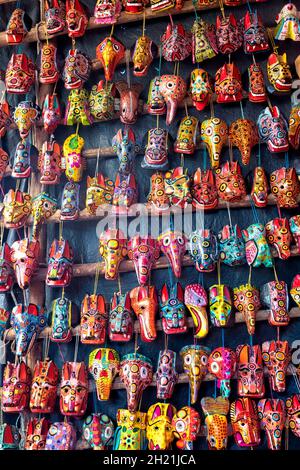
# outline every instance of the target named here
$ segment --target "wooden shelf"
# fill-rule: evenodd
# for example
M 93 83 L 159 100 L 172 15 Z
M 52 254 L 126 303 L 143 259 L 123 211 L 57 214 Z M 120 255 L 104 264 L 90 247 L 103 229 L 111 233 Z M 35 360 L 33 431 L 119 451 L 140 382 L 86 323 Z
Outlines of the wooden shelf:
M 184 4 L 183 8 L 179 11 L 174 8 L 165 11 L 153 12 L 150 7 L 146 8 L 145 11 L 146 21 L 167 17 L 170 13 L 173 16 L 194 13 L 194 8 L 192 0 L 187 0 Z M 45 41 L 47 37 L 45 25 L 42 22 L 40 25 L 36 25 L 32 28 L 24 39 L 23 43 L 28 43 L 35 42 L 39 39 Z M 116 27 L 119 25 L 137 22 L 142 22 L 143 18 L 143 13 L 139 14 L 129 14 L 123 11 L 120 15 L 117 22 Z M 111 30 L 111 25 L 96 24 L 94 17 L 90 17 L 87 30 L 104 29 Z M 211 6 L 202 6 L 195 8 L 199 11 L 204 11 L 219 8 L 219 4 L 216 0 Z M 3 47 L 7 45 L 5 32 L 0 32 L 0 47 Z M 49 39 L 68 34 L 66 29 L 59 33 L 49 36 Z M 0 0 L 0 3 L 9 3 L 16 0 Z M 117 29 L 116 36 L 118 37 L 119 32 Z M 255 3 L 255 0 L 250 0 L 251 3 Z
M 100 268 L 100 275 L 104 276 L 104 262 L 103 261 L 96 263 L 89 263 L 77 264 L 73 265 L 73 277 L 94 277 L 97 268 Z M 119 269 L 119 273 L 128 272 L 134 272 L 135 270 L 133 262 L 130 260 L 126 259 L 121 262 Z M 167 269 L 170 265 L 167 256 L 161 256 L 153 265 L 152 269 Z M 47 272 L 47 267 L 41 267 L 33 278 L 34 280 L 45 281 Z M 182 266 L 187 267 L 194 266 L 194 262 L 188 254 L 183 255 Z M 291 257 L 295 257 L 300 255 L 296 246 L 292 246 L 291 251 Z M 273 258 L 278 258 L 278 256 L 274 249 L 271 249 Z
M 269 316 L 269 310 L 258 310 L 256 317 L 256 321 L 267 321 Z M 289 312 L 290 318 L 300 318 L 300 309 L 294 306 Z M 43 329 L 38 338 L 43 339 L 51 335 L 51 327 L 47 327 Z M 245 323 L 244 317 L 242 313 L 236 312 L 234 315 L 236 324 Z M 15 333 L 12 327 L 7 332 L 6 338 L 5 339 L 12 342 L 15 338 Z M 71 329 L 72 336 L 80 335 L 80 325 L 79 325 Z M 189 329 L 194 328 L 194 323 L 192 317 L 187 317 L 187 325 Z M 134 333 L 140 333 L 140 325 L 138 319 L 134 323 Z M 163 331 L 161 319 L 156 322 L 156 331 Z M 104 347 L 104 345 L 99 345 L 95 344 L 94 347 Z M 118 342 L 111 342 L 111 344 L 115 344 L 117 349 Z M 107 304 L 107 312 L 109 309 L 111 304 Z M 170 335 L 170 337 L 176 337 L 181 335 Z

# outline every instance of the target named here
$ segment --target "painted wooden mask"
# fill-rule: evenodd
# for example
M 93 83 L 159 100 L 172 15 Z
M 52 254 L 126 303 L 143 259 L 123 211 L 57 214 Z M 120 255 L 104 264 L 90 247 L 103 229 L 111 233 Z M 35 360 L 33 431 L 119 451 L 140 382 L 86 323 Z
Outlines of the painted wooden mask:
M 151 129 L 148 131 L 147 142 L 144 158 L 141 164 L 142 168 L 149 168 L 158 169 L 165 168 L 168 164 L 168 157 L 169 137 L 167 130 L 160 128 L 156 127 Z
M 252 224 L 246 229 L 242 231 L 243 235 L 246 245 L 246 258 L 248 265 L 255 267 L 265 266 L 266 267 L 273 267 L 273 262 L 270 248 L 267 242 L 266 235 L 266 230 L 263 224 L 259 223 Z
M 287 61 L 287 57 L 286 53 L 280 55 L 274 52 L 269 57 L 267 63 L 267 74 L 269 82 L 267 88 L 270 93 L 280 93 L 278 94 L 286 93 L 290 93 L 292 86 L 292 76 L 291 71 L 289 65 Z
M 207 427 L 207 439 L 209 450 L 224 450 L 227 448 L 228 436 L 228 430 L 227 415 L 229 411 L 230 404 L 228 399 L 220 396 L 216 398 L 209 397 L 205 397 L 201 399 L 201 404 L 205 417 L 205 423 Z
M 50 135 L 54 133 L 61 119 L 61 109 L 57 94 L 53 93 L 54 94 L 47 94 L 43 103 L 42 118 L 44 129 Z
M 114 424 L 110 417 L 103 413 L 94 413 L 85 418 L 82 428 L 82 438 L 77 442 L 76 451 L 79 445 L 79 449 L 84 448 L 82 449 L 91 448 L 94 450 L 107 450 L 112 445 L 114 432 Z
M 59 184 L 62 171 L 61 166 L 61 149 L 59 143 L 55 139 L 53 135 L 51 135 L 50 138 L 43 143 L 42 148 L 40 152 L 38 166 L 41 174 L 40 179 L 40 184 L 53 185 Z
M 106 311 L 105 299 L 102 295 L 98 294 L 92 294 L 90 295 L 86 294 L 82 302 L 81 307 L 81 317 L 80 326 L 81 342 L 84 344 L 104 344 L 106 339 L 106 329 L 108 318 Z
M 241 101 L 243 97 L 242 79 L 240 71 L 236 65 L 232 62 L 233 63 L 227 63 L 217 70 L 215 77 L 215 92 L 217 96 L 216 102 L 222 104 L 237 102 Z
M 6 28 L 6 40 L 8 45 L 14 45 L 22 43 L 31 27 L 32 23 L 32 20 L 22 8 L 16 8 L 12 13 Z
M 72 450 L 75 448 L 76 438 L 76 431 L 75 427 L 71 424 L 64 421 L 65 422 L 56 422 L 52 423 L 47 434 L 45 450 L 56 451 L 63 451 Z
M 157 54 L 157 47 L 151 39 L 150 37 L 143 35 L 136 40 L 133 50 L 132 54 L 133 68 L 133 75 L 139 77 L 143 77 L 147 75 L 150 66 L 154 59 Z
M 264 26 L 261 18 L 256 11 L 252 12 L 248 11 L 243 19 L 244 35 L 244 50 L 246 54 L 251 54 L 265 51 L 269 49 L 267 32 Z
M 13 113 L 13 118 L 18 128 L 20 135 L 22 139 L 27 138 L 31 129 L 37 122 L 41 115 L 41 111 L 38 105 L 31 101 L 28 100 L 19 102 Z
M 270 325 L 279 327 L 280 326 L 287 326 L 290 320 L 288 311 L 289 307 L 289 301 L 288 288 L 287 284 L 283 281 L 272 281 L 265 284 L 261 287 L 261 298 L 263 302 L 268 308 L 269 312 L 269 316 L 268 320 Z
M 216 36 L 218 51 L 223 54 L 230 54 L 234 52 L 239 49 L 242 45 L 243 41 L 243 37 L 242 30 L 240 25 L 232 13 L 228 16 L 220 17 L 222 16 L 218 15 L 216 21 Z
M 238 201 L 242 199 L 246 196 L 246 187 L 239 163 L 235 161 L 226 161 L 221 167 L 216 170 L 216 184 L 218 192 L 219 198 L 225 201 L 231 202 Z
M 126 451 L 146 450 L 147 448 L 146 432 L 147 418 L 147 413 L 142 412 L 138 411 L 130 411 L 126 409 L 118 409 L 116 418 L 118 426 L 115 433 L 114 438 L 114 442 L 113 449 L 116 450 L 128 450 Z
M 133 261 L 136 272 L 137 278 L 140 285 L 145 286 L 148 282 L 150 278 L 151 272 L 152 267 L 159 257 L 160 253 L 160 248 L 159 244 L 156 239 L 153 239 L 150 235 L 143 237 L 138 234 L 129 240 L 127 245 L 128 251 L 128 255 L 129 259 Z
M 236 146 L 239 150 L 241 154 L 242 160 L 243 165 L 248 165 L 250 161 L 251 153 L 253 147 L 258 144 L 259 140 L 257 125 L 254 121 L 247 119 L 238 119 L 231 123 L 229 130 L 229 138 L 231 145 Z
M 131 306 L 130 293 L 128 292 L 124 294 L 119 293 L 115 292 L 112 299 L 111 304 L 111 308 L 109 313 L 108 324 L 108 332 L 110 341 L 126 342 L 132 340 L 134 326 L 133 315 Z
M 40 332 L 44 329 L 47 323 L 47 315 L 45 313 L 43 308 L 31 303 L 27 306 L 20 304 L 16 305 L 12 310 L 12 313 L 10 322 L 15 331 L 16 339 L 16 356 L 25 356 L 31 349 Z
M 89 97 L 89 105 L 90 111 L 93 117 L 98 121 L 109 120 L 114 118 L 115 112 L 115 101 L 116 89 L 114 84 L 106 82 L 101 79 L 97 85 L 93 85 Z
M 258 414 L 261 424 L 261 428 L 266 432 L 268 448 L 270 450 L 280 450 L 281 447 L 283 428 L 284 430 L 286 418 L 285 405 L 284 401 L 280 399 L 271 399 L 263 399 L 258 402 Z
M 178 380 L 178 374 L 176 370 L 176 352 L 168 349 L 164 349 L 166 350 L 159 351 L 158 364 L 157 363 L 156 380 L 157 398 L 165 400 L 166 399 L 171 399 L 174 391 L 174 388 Z
M 9 292 L 11 289 L 15 281 L 14 271 L 13 269 L 11 257 L 11 251 L 9 246 L 7 243 L 3 243 L 0 252 L 0 293 Z
M 5 195 L 3 200 L 4 208 L 2 213 L 5 227 L 17 229 L 24 226 L 26 223 L 28 218 L 31 213 L 32 207 L 31 197 L 28 193 L 18 190 L 11 189 Z
M 3 375 L 2 398 L 2 412 L 21 412 L 26 410 L 28 406 L 31 381 L 31 372 L 29 367 L 22 360 L 19 363 L 15 364 L 8 362 L 5 366 Z
M 122 357 L 120 368 L 120 377 L 125 386 L 127 393 L 127 400 L 128 410 L 132 412 L 136 411 L 142 398 L 143 391 L 151 384 L 153 375 L 153 368 L 151 360 L 145 356 L 138 353 L 130 353 Z
M 187 329 L 184 300 L 184 291 L 181 284 L 178 282 L 168 289 L 167 284 L 164 284 L 161 291 L 160 302 L 160 313 L 162 321 L 163 330 L 165 334 L 172 334 L 185 333 Z
M 101 234 L 99 242 L 99 250 L 100 254 L 104 260 L 105 264 L 105 278 L 109 280 L 113 280 L 117 278 L 119 267 L 121 262 L 127 253 L 127 240 L 121 230 L 113 229 L 109 229 Z
M 87 406 L 88 394 L 88 373 L 84 362 L 65 362 L 63 365 L 62 372 L 60 394 L 60 412 L 65 416 L 81 416 L 85 414 Z
M 147 418 L 148 416 L 146 432 L 148 441 L 148 448 L 151 450 L 167 450 L 171 448 L 171 445 L 174 439 L 172 424 L 172 420 L 176 412 L 175 406 L 165 403 L 155 403 L 148 409 Z
M 159 235 L 158 240 L 160 248 L 164 255 L 166 255 L 171 266 L 173 272 L 176 278 L 181 278 L 182 264 L 183 257 L 186 251 L 186 247 L 187 241 L 186 237 L 183 233 L 178 231 L 169 230 Z
M 82 152 L 85 142 L 83 138 L 77 134 L 73 133 L 65 139 L 63 146 L 63 152 L 64 160 L 65 174 L 68 180 L 76 183 L 80 182 L 83 176 L 83 172 L 85 164 L 85 161 L 82 155 Z
M 217 386 L 220 390 L 222 397 L 229 398 L 231 391 L 230 380 L 234 377 L 236 366 L 236 355 L 234 351 L 228 348 L 221 347 L 213 350 L 208 359 L 208 371 L 216 378 L 217 382 Z
M 251 196 L 255 206 L 259 208 L 267 207 L 268 201 L 269 186 L 267 178 L 266 173 L 263 167 L 259 166 L 254 169 L 253 180 L 251 192 Z
M 131 305 L 133 310 L 139 321 L 140 327 L 140 332 L 142 341 L 149 342 L 154 341 L 157 337 L 155 319 L 158 308 L 158 300 L 156 291 L 155 286 L 141 286 L 133 289 L 130 292 Z
M 206 292 L 204 288 L 201 284 L 190 284 L 185 287 L 184 292 L 184 301 L 185 305 L 191 314 L 194 324 L 195 328 L 194 335 L 195 338 L 201 338 L 205 337 L 208 333 L 209 327 L 208 322 L 208 318 L 206 309 L 208 302 L 207 296 Z
M 193 104 L 197 110 L 202 111 L 210 103 L 212 96 L 213 92 L 212 85 L 212 81 L 207 72 L 204 69 L 199 68 L 192 70 L 191 74 L 190 87 L 189 93 L 190 92 L 192 98 Z
M 255 401 L 249 398 L 239 398 L 231 403 L 230 410 L 231 423 L 233 431 L 234 440 L 239 447 L 255 447 L 259 445 L 261 441 L 260 434 L 260 426 L 257 407 Z
M 104 73 L 106 81 L 111 81 L 113 77 L 116 67 L 125 56 L 125 46 L 114 38 L 110 36 L 104 39 L 96 48 L 96 56 L 103 66 L 104 70 Z
M 187 172 L 187 170 L 182 167 L 177 167 L 173 169 L 166 172 L 164 181 L 165 185 L 165 194 L 169 197 L 170 205 L 180 206 L 178 207 L 184 208 L 191 202 L 192 198 L 190 192 L 190 178 Z
M 177 61 L 182 61 L 190 55 L 192 51 L 192 33 L 185 31 L 184 27 L 181 23 L 174 25 L 171 15 L 169 15 L 170 19 L 170 22 L 167 26 L 165 33 L 161 37 L 162 51 L 162 55 L 165 60 L 170 62 Z
M 45 3 L 45 16 L 46 30 L 49 35 L 56 34 L 64 30 L 65 26 L 65 19 L 66 13 L 65 4 L 60 0 L 54 0 L 50 1 L 46 0 Z
M 241 313 L 246 324 L 248 333 L 249 335 L 253 335 L 255 333 L 255 329 L 256 315 L 259 310 L 261 306 L 259 290 L 255 288 L 255 287 L 248 283 L 233 289 L 234 296 L 233 299 L 234 305 L 237 311 Z
M 63 189 L 61 203 L 61 207 L 60 216 L 61 220 L 76 220 L 79 216 L 80 209 L 79 206 L 79 197 L 80 187 L 78 183 L 74 183 L 73 181 L 68 181 L 65 185 Z
M 21 289 L 26 289 L 28 288 L 32 278 L 39 266 L 38 257 L 39 259 L 40 246 L 39 241 L 35 240 L 31 241 L 27 238 L 13 242 L 11 249 L 11 261 L 14 269 L 15 275 L 17 282 Z
M 243 345 L 239 345 L 236 350 L 237 360 L 237 369 L 238 391 L 238 396 L 253 398 L 259 398 L 263 397 L 265 393 L 264 376 L 263 368 L 262 353 L 260 345 L 254 345 L 252 346 L 245 344 Z
M 207 148 L 210 159 L 211 167 L 214 169 L 219 167 L 220 163 L 220 159 L 223 146 L 227 143 L 228 137 L 228 127 L 225 121 L 219 118 L 215 117 L 203 121 L 201 125 L 201 139 L 205 144 Z
M 34 417 L 29 420 L 26 432 L 26 440 L 24 448 L 26 450 L 44 450 L 46 443 L 46 439 L 50 423 L 45 417 L 39 419 L 39 418 Z
M 178 129 L 176 141 L 174 143 L 174 147 L 173 149 L 175 153 L 185 154 L 190 155 L 194 154 L 196 147 L 196 141 L 198 126 L 199 122 L 198 119 L 193 116 L 187 115 L 181 121 Z
M 73 250 L 68 241 L 63 239 L 58 240 L 54 239 L 49 250 L 48 267 L 46 281 L 47 286 L 60 287 L 67 287 L 70 283 L 72 279 L 73 273 Z
M 284 152 L 288 151 L 289 146 L 288 139 L 288 124 L 285 118 L 277 106 L 273 106 L 272 109 L 266 107 L 259 115 L 257 123 L 259 132 L 259 136 L 262 142 L 266 143 L 268 148 L 270 152 L 275 153 L 280 152 Z
M 54 300 L 52 304 L 51 321 L 51 333 L 50 337 L 53 342 L 65 343 L 72 340 L 72 336 L 71 327 L 77 325 L 77 317 L 77 310 L 74 303 L 73 303 L 68 299 L 64 296 L 65 297 L 60 297 Z
M 267 239 L 268 243 L 276 249 L 277 254 L 279 258 L 285 260 L 289 258 L 291 254 L 290 247 L 292 240 L 292 236 L 290 231 L 289 222 L 287 218 L 275 218 L 267 223 L 265 227 L 266 231 Z
M 285 403 L 288 422 L 289 428 L 295 436 L 300 437 L 300 395 L 298 394 L 293 394 L 293 395 L 287 398 Z
M 180 350 L 180 355 L 183 361 L 183 367 L 184 371 L 188 376 L 190 387 L 190 396 L 191 404 L 196 403 L 198 396 L 201 384 L 206 375 L 208 371 L 207 367 L 210 350 L 206 347 L 198 345 L 187 345 Z
M 291 358 L 289 346 L 287 341 L 267 341 L 262 344 L 262 358 L 268 370 L 269 379 L 270 385 L 273 391 L 280 392 L 284 392 L 286 387 L 286 375 L 288 366 Z
M 241 229 L 238 225 L 231 226 L 229 225 L 225 225 L 218 235 L 219 251 L 220 260 L 225 264 L 231 266 L 235 266 L 245 264 L 246 261 L 245 244 Z
M 117 81 L 116 86 L 120 96 L 120 121 L 127 125 L 131 125 L 135 123 L 137 119 L 140 110 L 139 97 L 143 87 L 140 83 L 134 83 L 129 86 L 126 81 Z
M 277 205 L 282 208 L 298 208 L 298 197 L 300 193 L 300 185 L 298 177 L 295 168 L 290 168 L 282 167 L 272 172 L 270 176 L 270 182 L 271 192 L 275 197 Z
M 209 305 L 210 317 L 212 324 L 216 327 L 228 327 L 231 320 L 232 309 L 232 305 L 231 294 L 229 288 L 225 285 L 221 284 L 217 284 L 209 287 Z
M 88 17 L 84 7 L 82 5 L 79 0 L 66 0 L 66 23 L 69 37 L 74 38 L 82 37 L 86 30 L 88 23 Z
M 100 24 L 112 24 L 116 23 L 121 12 L 122 4 L 121 0 L 96 0 L 94 11 L 95 23 Z
M 120 369 L 120 361 L 118 352 L 116 350 L 109 348 L 99 348 L 92 351 L 89 356 L 89 372 L 93 377 L 95 381 L 98 400 L 104 401 L 109 400 L 110 395 L 113 382 Z
M 35 78 L 35 66 L 31 58 L 30 58 L 24 53 L 17 54 L 13 53 L 8 63 L 5 74 L 5 81 L 6 89 L 8 93 L 19 94 L 25 94 L 29 92 L 34 82 Z
M 161 75 L 159 83 L 159 91 L 163 98 L 165 102 L 167 107 L 166 124 L 168 126 L 173 122 L 175 117 L 178 105 L 182 102 L 186 95 L 187 91 L 187 86 L 185 81 L 182 77 L 175 75 Z
M 181 450 L 193 450 L 193 442 L 197 439 L 200 429 L 201 423 L 201 419 L 199 413 L 193 408 L 189 406 L 184 406 L 173 416 L 172 423 L 173 430 L 174 436 L 178 439 L 176 443 L 177 448 Z
M 215 234 L 209 229 L 200 229 L 195 231 L 190 234 L 189 244 L 189 248 L 190 254 L 196 266 L 197 271 L 202 272 L 210 272 L 214 270 L 217 262 L 219 258 L 219 252 L 217 238 Z
M 192 203 L 195 208 L 205 210 L 210 210 L 216 208 L 218 205 L 218 194 L 215 182 L 215 177 L 213 172 L 211 169 L 203 170 L 200 168 L 196 168 L 198 169 L 194 172 L 193 179 L 191 189 L 191 194 L 193 198 Z
M 30 396 L 30 409 L 32 413 L 53 413 L 54 411 L 57 393 L 57 389 L 59 377 L 59 372 L 55 363 L 48 358 L 42 361 L 39 361 L 35 364 L 32 381 Z

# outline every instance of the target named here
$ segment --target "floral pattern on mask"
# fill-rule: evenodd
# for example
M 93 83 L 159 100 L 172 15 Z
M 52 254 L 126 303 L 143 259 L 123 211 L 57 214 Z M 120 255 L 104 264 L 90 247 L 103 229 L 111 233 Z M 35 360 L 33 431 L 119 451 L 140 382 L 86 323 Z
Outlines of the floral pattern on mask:
M 30 194 L 19 190 L 10 189 L 3 199 L 3 203 L 4 207 L 2 213 L 5 227 L 17 229 L 23 227 L 26 223 L 31 212 L 32 208 L 32 202 Z
M 248 228 L 242 231 L 246 246 L 246 259 L 249 266 L 256 267 L 262 266 L 269 267 L 273 267 L 273 262 L 271 253 L 270 248 L 267 242 L 266 235 L 266 231 L 264 225 L 260 223 L 254 223 L 256 224 L 251 224 Z
M 147 413 L 142 412 L 138 411 L 130 411 L 126 409 L 119 409 L 117 412 L 117 422 L 118 426 L 115 432 L 113 450 L 128 450 L 126 451 L 147 450 L 146 430 L 147 418 Z

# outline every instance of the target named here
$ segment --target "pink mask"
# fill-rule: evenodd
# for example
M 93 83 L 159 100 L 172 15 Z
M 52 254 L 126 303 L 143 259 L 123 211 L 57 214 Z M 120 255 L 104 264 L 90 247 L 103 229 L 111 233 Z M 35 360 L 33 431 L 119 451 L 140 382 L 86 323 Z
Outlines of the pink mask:
M 150 277 L 152 267 L 154 263 L 158 260 L 160 252 L 158 242 L 150 236 L 142 237 L 139 235 L 137 235 L 128 241 L 128 255 L 129 259 L 133 261 L 135 268 L 139 284 L 142 285 L 146 285 Z
M 136 411 L 141 400 L 143 391 L 152 383 L 153 371 L 152 363 L 150 359 L 138 353 L 130 353 L 123 356 L 120 366 L 120 372 L 119 372 L 121 380 L 125 385 L 127 393 L 127 403 L 129 412 Z
M 159 236 L 158 240 L 160 248 L 164 255 L 166 255 L 170 264 L 171 264 L 172 270 L 176 278 L 181 278 L 181 272 L 182 260 L 184 255 L 186 251 L 186 246 L 187 240 L 185 236 L 182 232 L 168 230 Z
M 280 399 L 274 399 L 263 399 L 258 402 L 258 415 L 261 422 L 261 428 L 266 432 L 268 448 L 270 450 L 280 450 L 281 446 L 283 429 L 284 429 L 286 420 L 285 405 L 284 401 Z
M 208 372 L 215 376 L 217 380 L 217 387 L 220 389 L 222 397 L 227 398 L 230 396 L 231 389 L 230 386 L 230 379 L 232 379 L 234 375 L 236 367 L 236 355 L 234 351 L 228 348 L 221 347 L 214 350 L 210 355 L 208 359 Z
M 287 341 L 267 341 L 262 344 L 262 358 L 268 370 L 270 386 L 274 392 L 284 392 L 286 388 L 286 375 L 288 366 L 291 359 L 289 345 Z
M 268 320 L 270 325 L 279 327 L 288 325 L 290 320 L 288 310 L 289 302 L 288 289 L 287 284 L 283 281 L 271 281 L 271 282 L 264 284 L 261 289 L 261 299 L 268 308 L 270 313 Z

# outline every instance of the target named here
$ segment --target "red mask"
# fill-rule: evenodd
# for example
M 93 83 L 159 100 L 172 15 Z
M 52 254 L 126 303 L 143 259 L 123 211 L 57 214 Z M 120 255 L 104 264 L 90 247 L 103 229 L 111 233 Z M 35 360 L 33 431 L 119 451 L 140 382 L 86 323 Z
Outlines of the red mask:
M 292 236 L 290 231 L 289 222 L 287 218 L 276 218 L 268 222 L 265 227 L 266 229 L 267 240 L 269 244 L 275 248 L 279 258 L 284 260 L 289 258 L 291 254 L 290 247 L 292 240 Z
M 254 400 L 247 398 L 239 398 L 232 403 L 230 408 L 230 412 L 231 422 L 233 432 L 234 440 L 238 446 L 243 448 L 254 447 L 259 445 L 261 441 L 260 436 L 260 430 L 257 406 Z
M 39 157 L 39 162 L 38 164 L 41 175 L 40 180 L 40 184 L 53 185 L 59 184 L 60 180 L 60 176 L 62 172 L 61 157 L 61 150 L 60 146 L 52 134 L 49 139 L 43 143 L 41 151 Z
M 61 110 L 58 98 L 56 93 L 52 94 L 47 94 L 43 105 L 42 116 L 43 123 L 45 131 L 49 134 L 53 134 L 58 126 L 61 119 Z
M 249 87 L 249 91 L 248 98 L 250 102 L 259 103 L 265 102 L 267 99 L 264 77 L 262 69 L 260 65 L 253 63 L 248 67 Z
M 83 416 L 86 412 L 88 396 L 88 373 L 84 362 L 65 362 L 62 369 L 62 373 L 60 395 L 60 413 L 66 416 Z
M 230 396 L 231 389 L 230 382 L 234 375 L 236 367 L 236 355 L 234 351 L 228 348 L 221 347 L 213 350 L 208 359 L 208 370 L 217 380 L 217 386 L 220 390 L 222 397 L 227 398 Z
M 288 366 L 291 359 L 289 346 L 287 341 L 267 341 L 262 344 L 262 357 L 265 364 L 268 370 L 270 386 L 274 392 L 284 392 L 286 388 L 286 375 Z
M 51 5 L 48 0 L 45 0 L 45 16 L 47 33 L 50 35 L 52 34 L 56 34 L 64 30 L 65 26 L 65 20 L 66 12 L 64 3 L 60 0 L 52 0 Z
M 162 47 L 162 55 L 164 59 L 170 62 L 178 61 L 182 61 L 190 55 L 192 51 L 192 35 L 190 32 L 186 32 L 182 24 L 174 25 L 171 15 L 170 15 L 170 22 L 167 26 L 166 32 L 162 35 L 161 39 Z
M 216 32 L 217 46 L 219 51 L 223 54 L 230 54 L 234 52 L 239 49 L 242 45 L 243 41 L 243 37 L 241 28 L 233 14 L 231 14 L 227 17 L 221 18 L 218 14 L 216 21 Z
M 80 0 L 66 0 L 66 21 L 68 32 L 69 37 L 74 38 L 82 37 L 84 34 L 88 24 L 88 17 L 85 10 L 79 1 Z
M 39 241 L 35 240 L 31 241 L 27 238 L 21 240 L 15 241 L 11 247 L 11 259 L 15 273 L 16 278 L 17 282 L 21 289 L 27 289 L 31 281 L 32 277 L 37 270 L 39 265 L 38 258 L 39 258 L 40 246 Z
M 300 437 L 300 420 L 299 416 L 300 412 L 300 395 L 298 394 L 293 394 L 292 396 L 286 399 L 286 409 L 288 421 L 289 428 L 295 436 Z
M 271 190 L 274 195 L 276 199 L 277 205 L 282 208 L 298 208 L 298 197 L 300 193 L 300 185 L 298 177 L 295 168 L 287 168 L 283 167 L 279 169 L 272 172 L 270 176 L 270 182 Z
M 48 286 L 61 287 L 67 287 L 70 283 L 72 278 L 73 272 L 73 251 L 68 241 L 63 239 L 58 240 L 54 239 L 52 243 L 50 249 L 49 254 L 47 275 L 46 279 L 46 283 Z
M 193 178 L 193 183 L 191 189 L 191 194 L 193 198 L 192 202 L 193 206 L 200 209 L 209 210 L 216 208 L 218 204 L 218 194 L 215 182 L 214 172 L 211 169 L 205 170 L 198 168 L 195 172 Z
M 269 187 L 267 177 L 265 171 L 263 167 L 256 167 L 254 170 L 253 181 L 251 193 L 252 198 L 255 206 L 261 208 L 267 206 L 268 202 L 268 197 Z
M 32 413 L 53 413 L 57 395 L 57 388 L 59 376 L 59 372 L 55 363 L 48 358 L 43 361 L 38 361 L 34 368 L 30 397 L 30 409 Z
M 19 54 L 13 53 L 11 57 L 7 66 L 5 77 L 5 81 L 6 89 L 8 93 L 21 94 L 27 94 L 29 91 L 35 80 L 35 66 L 33 62 L 26 54 L 22 53 Z
M 59 70 L 57 62 L 57 47 L 49 43 L 42 46 L 40 58 L 40 68 L 39 79 L 40 83 L 45 84 L 54 84 L 59 80 L 60 76 Z
M 11 249 L 7 243 L 3 243 L 3 244 L 0 250 L 0 293 L 9 292 L 11 289 L 15 281 L 11 258 Z
M 46 439 L 50 424 L 50 422 L 45 418 L 37 419 L 39 418 L 31 418 L 28 424 L 27 429 L 26 436 L 26 440 L 24 448 L 26 450 L 45 450 Z
M 136 287 L 130 291 L 131 306 L 139 321 L 140 325 L 140 332 L 142 341 L 149 342 L 154 341 L 157 337 L 155 319 L 158 308 L 158 300 L 156 290 L 154 286 L 142 287 Z
M 7 412 L 21 412 L 27 409 L 29 401 L 29 397 L 31 380 L 31 372 L 28 366 L 22 361 L 19 364 L 15 365 L 9 362 L 8 361 L 5 367 L 3 376 L 2 399 L 2 411 Z
M 238 102 L 242 100 L 243 96 L 242 82 L 241 77 L 240 71 L 234 63 L 228 63 L 230 64 L 225 64 L 216 72 L 215 81 L 215 92 L 217 96 L 217 103 L 225 104 L 226 103 Z
M 137 235 L 128 241 L 128 256 L 134 263 L 135 268 L 139 284 L 144 285 L 148 284 L 150 277 L 152 267 L 154 263 L 158 260 L 160 252 L 160 248 L 158 242 L 150 236 L 142 237 L 139 235 Z
M 135 123 L 137 119 L 139 107 L 139 96 L 143 88 L 141 84 L 133 84 L 129 87 L 126 81 L 121 81 L 116 83 L 116 87 L 120 95 L 120 121 L 125 124 L 130 125 Z
M 231 202 L 238 201 L 242 199 L 246 196 L 246 188 L 243 176 L 238 162 L 234 161 L 233 162 L 227 161 L 219 168 L 215 171 L 216 177 L 216 184 L 218 192 L 219 198 L 226 201 Z
M 259 418 L 261 422 L 261 428 L 266 432 L 268 448 L 270 450 L 280 450 L 281 446 L 283 429 L 284 429 L 286 420 L 285 407 L 284 401 L 280 399 L 274 399 L 264 399 L 259 401 L 258 406 Z
M 106 329 L 108 317 L 106 313 L 105 299 L 102 295 L 98 294 L 94 294 L 90 295 L 86 294 L 82 302 L 81 307 L 81 320 L 80 324 L 81 342 L 84 344 L 104 344 L 106 337 Z
M 260 344 L 252 346 L 245 344 L 237 347 L 236 351 L 237 359 L 237 369 L 238 391 L 238 396 L 253 398 L 260 398 L 264 396 L 265 392 L 264 377 L 262 355 Z
M 288 325 L 290 320 L 288 310 L 289 301 L 287 284 L 283 281 L 272 281 L 263 285 L 261 289 L 261 298 L 264 303 L 268 308 L 269 312 L 270 312 L 268 320 L 270 325 L 279 327 Z
M 243 20 L 244 34 L 244 51 L 248 54 L 252 54 L 258 52 L 265 51 L 269 49 L 267 32 L 264 26 L 261 18 L 255 10 L 253 13 L 247 12 Z
M 9 20 L 6 30 L 6 39 L 8 45 L 14 45 L 22 43 L 28 32 L 31 28 L 32 22 L 30 17 L 26 14 L 24 10 L 20 8 L 16 8 L 13 12 Z
M 300 251 L 300 215 L 295 215 L 297 216 L 292 216 L 289 220 L 290 229 L 294 240 L 297 246 L 299 251 Z

